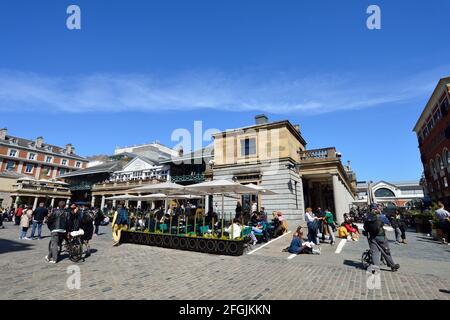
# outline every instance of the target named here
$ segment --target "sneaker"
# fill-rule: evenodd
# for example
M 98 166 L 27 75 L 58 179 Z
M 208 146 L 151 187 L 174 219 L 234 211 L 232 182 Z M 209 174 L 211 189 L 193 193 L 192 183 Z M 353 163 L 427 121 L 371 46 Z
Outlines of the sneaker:
M 401 243 L 397 241 L 395 241 L 396 246 L 397 245 L 401 245 Z
M 406 240 L 404 238 L 402 241 L 403 244 L 407 244 Z
M 49 261 L 47 254 L 44 258 L 46 262 L 50 262 L 50 259 Z
M 51 264 L 56 264 L 56 261 L 52 260 L 48 262 Z
M 30 240 L 31 242 L 32 239 L 28 237 L 25 237 L 22 239 L 26 240 Z
M 394 272 L 398 271 L 398 270 L 400 267 L 400 265 L 398 264 L 396 264 L 390 269 Z
M 255 242 L 254 240 L 252 244 L 254 245 L 258 244 L 257 243 L 256 239 Z
M 331 246 L 333 246 L 335 242 L 335 241 L 332 240 L 330 243 Z
M 113 246 L 118 246 L 120 242 L 115 242 L 114 241 Z

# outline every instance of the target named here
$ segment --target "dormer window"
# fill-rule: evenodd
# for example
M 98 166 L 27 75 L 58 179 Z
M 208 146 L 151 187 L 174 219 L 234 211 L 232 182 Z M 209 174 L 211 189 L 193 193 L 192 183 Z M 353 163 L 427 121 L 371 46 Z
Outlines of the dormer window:
M 63 166 L 67 166 L 68 161 L 66 160 L 68 159 L 63 159 L 62 158 L 61 163 Z
M 18 155 L 18 151 L 14 149 L 10 149 L 9 152 L 9 156 L 12 157 L 17 157 Z

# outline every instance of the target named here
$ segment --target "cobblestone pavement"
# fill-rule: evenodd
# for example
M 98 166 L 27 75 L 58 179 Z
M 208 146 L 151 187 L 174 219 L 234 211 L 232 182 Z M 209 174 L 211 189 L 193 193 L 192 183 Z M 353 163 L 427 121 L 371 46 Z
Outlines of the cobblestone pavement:
M 245 300 L 268 299 L 344 299 L 348 300 L 385 299 L 450 299 L 450 246 L 442 245 L 420 234 L 408 233 L 408 245 L 391 245 L 394 258 L 402 267 L 396 274 L 388 270 L 381 272 L 381 288 L 373 290 L 367 289 L 367 272 L 360 267 L 360 255 L 368 246 L 364 237 L 358 242 L 347 241 L 340 254 L 335 253 L 337 245 L 322 244 L 322 255 L 300 255 L 289 258 L 291 254 L 280 251 L 289 244 L 291 234 L 262 247 L 258 245 L 251 249 L 261 248 L 254 252 L 248 251 L 241 257 L 220 256 L 161 248 L 128 244 L 113 248 L 109 226 L 101 228 L 101 235 L 92 241 L 93 255 L 77 265 L 81 271 L 81 289 L 69 290 L 66 284 L 68 278 L 67 267 L 74 265 L 66 256 L 57 264 L 49 264 L 44 261 L 49 240 L 46 225 L 44 229 L 47 239 L 34 241 L 18 240 L 18 227 L 6 222 L 7 229 L 0 230 L 0 299 L 180 299 L 241 299 Z M 393 233 L 388 236 L 393 240 Z

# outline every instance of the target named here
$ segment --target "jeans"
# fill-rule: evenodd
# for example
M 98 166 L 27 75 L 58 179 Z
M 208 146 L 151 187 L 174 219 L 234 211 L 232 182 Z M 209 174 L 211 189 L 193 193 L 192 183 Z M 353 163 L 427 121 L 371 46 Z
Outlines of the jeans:
M 37 226 L 38 232 L 38 238 L 41 239 L 41 235 L 43 222 L 41 221 L 33 221 L 31 233 L 31 238 L 33 238 L 35 233 L 35 232 Z
M 95 231 L 94 231 L 97 236 L 99 232 L 99 225 L 96 224 L 95 227 Z
M 395 233 L 396 240 L 397 242 L 401 242 L 402 239 L 406 239 L 405 230 L 399 227 L 398 227 L 394 229 Z
M 28 227 L 21 227 L 20 232 L 19 238 L 21 239 L 26 238 L 27 233 L 28 229 Z
M 332 226 L 328 224 L 326 224 L 325 223 L 324 228 L 326 228 L 330 237 L 332 242 L 335 242 L 335 237 Z M 324 242 L 325 237 L 323 232 L 322 235 L 322 239 Z
M 370 239 L 369 241 L 369 245 L 372 256 L 373 261 L 373 265 L 380 267 L 381 257 L 382 252 L 381 251 L 380 246 L 384 251 L 384 252 L 383 256 L 388 266 L 391 267 L 395 265 L 395 264 L 391 256 L 389 246 L 388 240 L 385 238 L 382 240 L 374 239 Z
M 317 245 L 319 243 L 319 239 L 317 235 L 317 229 L 314 228 L 314 221 L 313 223 L 312 221 L 307 223 L 308 233 L 308 237 L 307 235 L 308 242 L 312 242 Z
M 50 246 L 49 247 L 48 259 L 57 262 L 59 258 L 59 246 L 62 241 L 64 237 L 64 233 L 59 233 L 55 232 L 51 234 Z

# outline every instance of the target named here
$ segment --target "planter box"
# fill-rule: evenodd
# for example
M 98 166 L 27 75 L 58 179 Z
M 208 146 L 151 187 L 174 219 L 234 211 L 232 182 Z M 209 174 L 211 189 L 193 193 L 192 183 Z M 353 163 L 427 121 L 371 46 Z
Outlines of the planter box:
M 129 243 L 161 247 L 175 249 L 193 251 L 214 254 L 237 256 L 243 255 L 244 250 L 244 240 L 234 240 L 212 239 L 197 237 L 187 237 L 183 235 L 172 235 L 168 234 L 122 231 L 121 236 L 120 243 Z
M 443 238 L 443 230 L 441 229 L 432 229 L 432 233 L 431 234 L 434 239 L 438 241 L 441 241 Z

